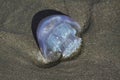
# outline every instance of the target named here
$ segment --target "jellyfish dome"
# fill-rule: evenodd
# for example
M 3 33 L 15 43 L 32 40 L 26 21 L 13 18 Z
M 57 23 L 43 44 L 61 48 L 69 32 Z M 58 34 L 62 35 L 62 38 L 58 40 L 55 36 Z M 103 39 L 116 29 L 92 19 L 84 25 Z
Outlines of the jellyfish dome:
M 74 51 L 75 52 L 79 49 L 81 45 L 82 39 L 81 37 L 76 35 L 77 33 L 78 35 L 81 31 L 81 28 L 79 24 L 68 16 L 64 15 L 51 15 L 53 16 L 49 16 L 41 20 L 38 26 L 36 33 L 37 39 L 41 53 L 44 58 L 47 62 L 47 63 L 54 62 L 60 59 L 66 59 L 70 57 L 72 55 L 74 55 Z

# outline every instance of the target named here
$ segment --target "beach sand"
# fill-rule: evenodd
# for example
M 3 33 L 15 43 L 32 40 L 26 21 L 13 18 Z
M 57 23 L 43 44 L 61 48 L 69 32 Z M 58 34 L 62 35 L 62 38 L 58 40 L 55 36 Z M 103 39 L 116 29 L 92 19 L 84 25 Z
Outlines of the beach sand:
M 0 0 L 0 80 L 120 80 L 120 0 Z M 36 54 L 39 50 L 33 37 L 31 28 L 33 16 L 38 12 L 46 9 L 52 9 L 60 11 L 70 16 L 77 21 L 78 21 L 84 32 L 82 36 L 83 40 L 83 47 L 81 52 L 79 56 L 75 59 L 70 61 L 62 62 L 59 64 L 53 67 L 49 68 L 41 68 L 37 66 L 33 63 L 35 61 L 30 57 Z

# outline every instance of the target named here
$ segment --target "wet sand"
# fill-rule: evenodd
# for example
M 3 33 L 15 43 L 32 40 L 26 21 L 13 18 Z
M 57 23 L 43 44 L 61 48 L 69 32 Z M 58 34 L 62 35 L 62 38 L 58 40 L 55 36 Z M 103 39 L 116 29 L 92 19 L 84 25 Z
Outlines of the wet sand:
M 120 0 L 0 0 L 0 79 L 5 80 L 120 80 L 120 26 L 120 14 L 119 16 L 120 10 Z M 57 10 L 69 15 L 77 21 L 78 21 L 81 26 L 83 31 L 84 31 L 83 38 L 83 46 L 82 50 L 80 54 L 75 60 L 63 62 L 53 67 L 44 69 L 39 67 L 34 64 L 32 58 L 31 60 L 31 56 L 35 55 L 38 51 L 39 50 L 33 37 L 31 28 L 33 16 L 38 12 L 47 9 L 52 9 Z

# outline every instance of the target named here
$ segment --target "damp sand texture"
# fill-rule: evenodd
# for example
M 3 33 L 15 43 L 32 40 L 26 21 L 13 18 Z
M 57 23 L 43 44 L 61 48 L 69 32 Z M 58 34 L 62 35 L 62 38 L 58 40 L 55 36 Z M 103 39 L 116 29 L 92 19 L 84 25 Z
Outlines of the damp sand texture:
M 120 10 L 120 0 L 0 0 L 0 79 L 3 80 L 120 80 L 120 33 L 119 35 L 120 29 L 120 14 L 119 16 Z M 75 60 L 63 62 L 53 67 L 44 69 L 39 67 L 35 65 L 31 59 L 31 55 L 34 55 L 38 50 L 38 48 L 33 37 L 31 27 L 31 23 L 33 16 L 39 11 L 44 10 L 46 9 L 52 9 L 57 10 L 69 15 L 77 21 L 78 21 L 81 26 L 83 30 L 87 30 L 84 34 L 82 38 L 83 38 L 83 46 L 84 44 L 81 54 Z M 88 29 L 86 28 L 89 27 Z

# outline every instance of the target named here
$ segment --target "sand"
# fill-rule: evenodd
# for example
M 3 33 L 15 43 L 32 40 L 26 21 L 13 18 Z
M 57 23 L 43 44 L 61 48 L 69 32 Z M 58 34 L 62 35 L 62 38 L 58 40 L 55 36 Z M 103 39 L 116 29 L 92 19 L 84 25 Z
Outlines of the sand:
M 120 80 L 120 26 L 120 4 L 119 6 L 120 0 L 0 0 L 0 79 L 3 80 Z M 57 10 L 69 15 L 77 21 L 78 21 L 81 26 L 83 31 L 84 31 L 83 38 L 83 47 L 81 52 L 79 56 L 75 59 L 71 61 L 69 61 L 63 62 L 53 67 L 44 69 L 37 66 L 33 63 L 35 61 L 30 57 L 36 54 L 39 50 L 33 37 L 31 27 L 33 16 L 38 12 L 46 9 L 52 9 Z

